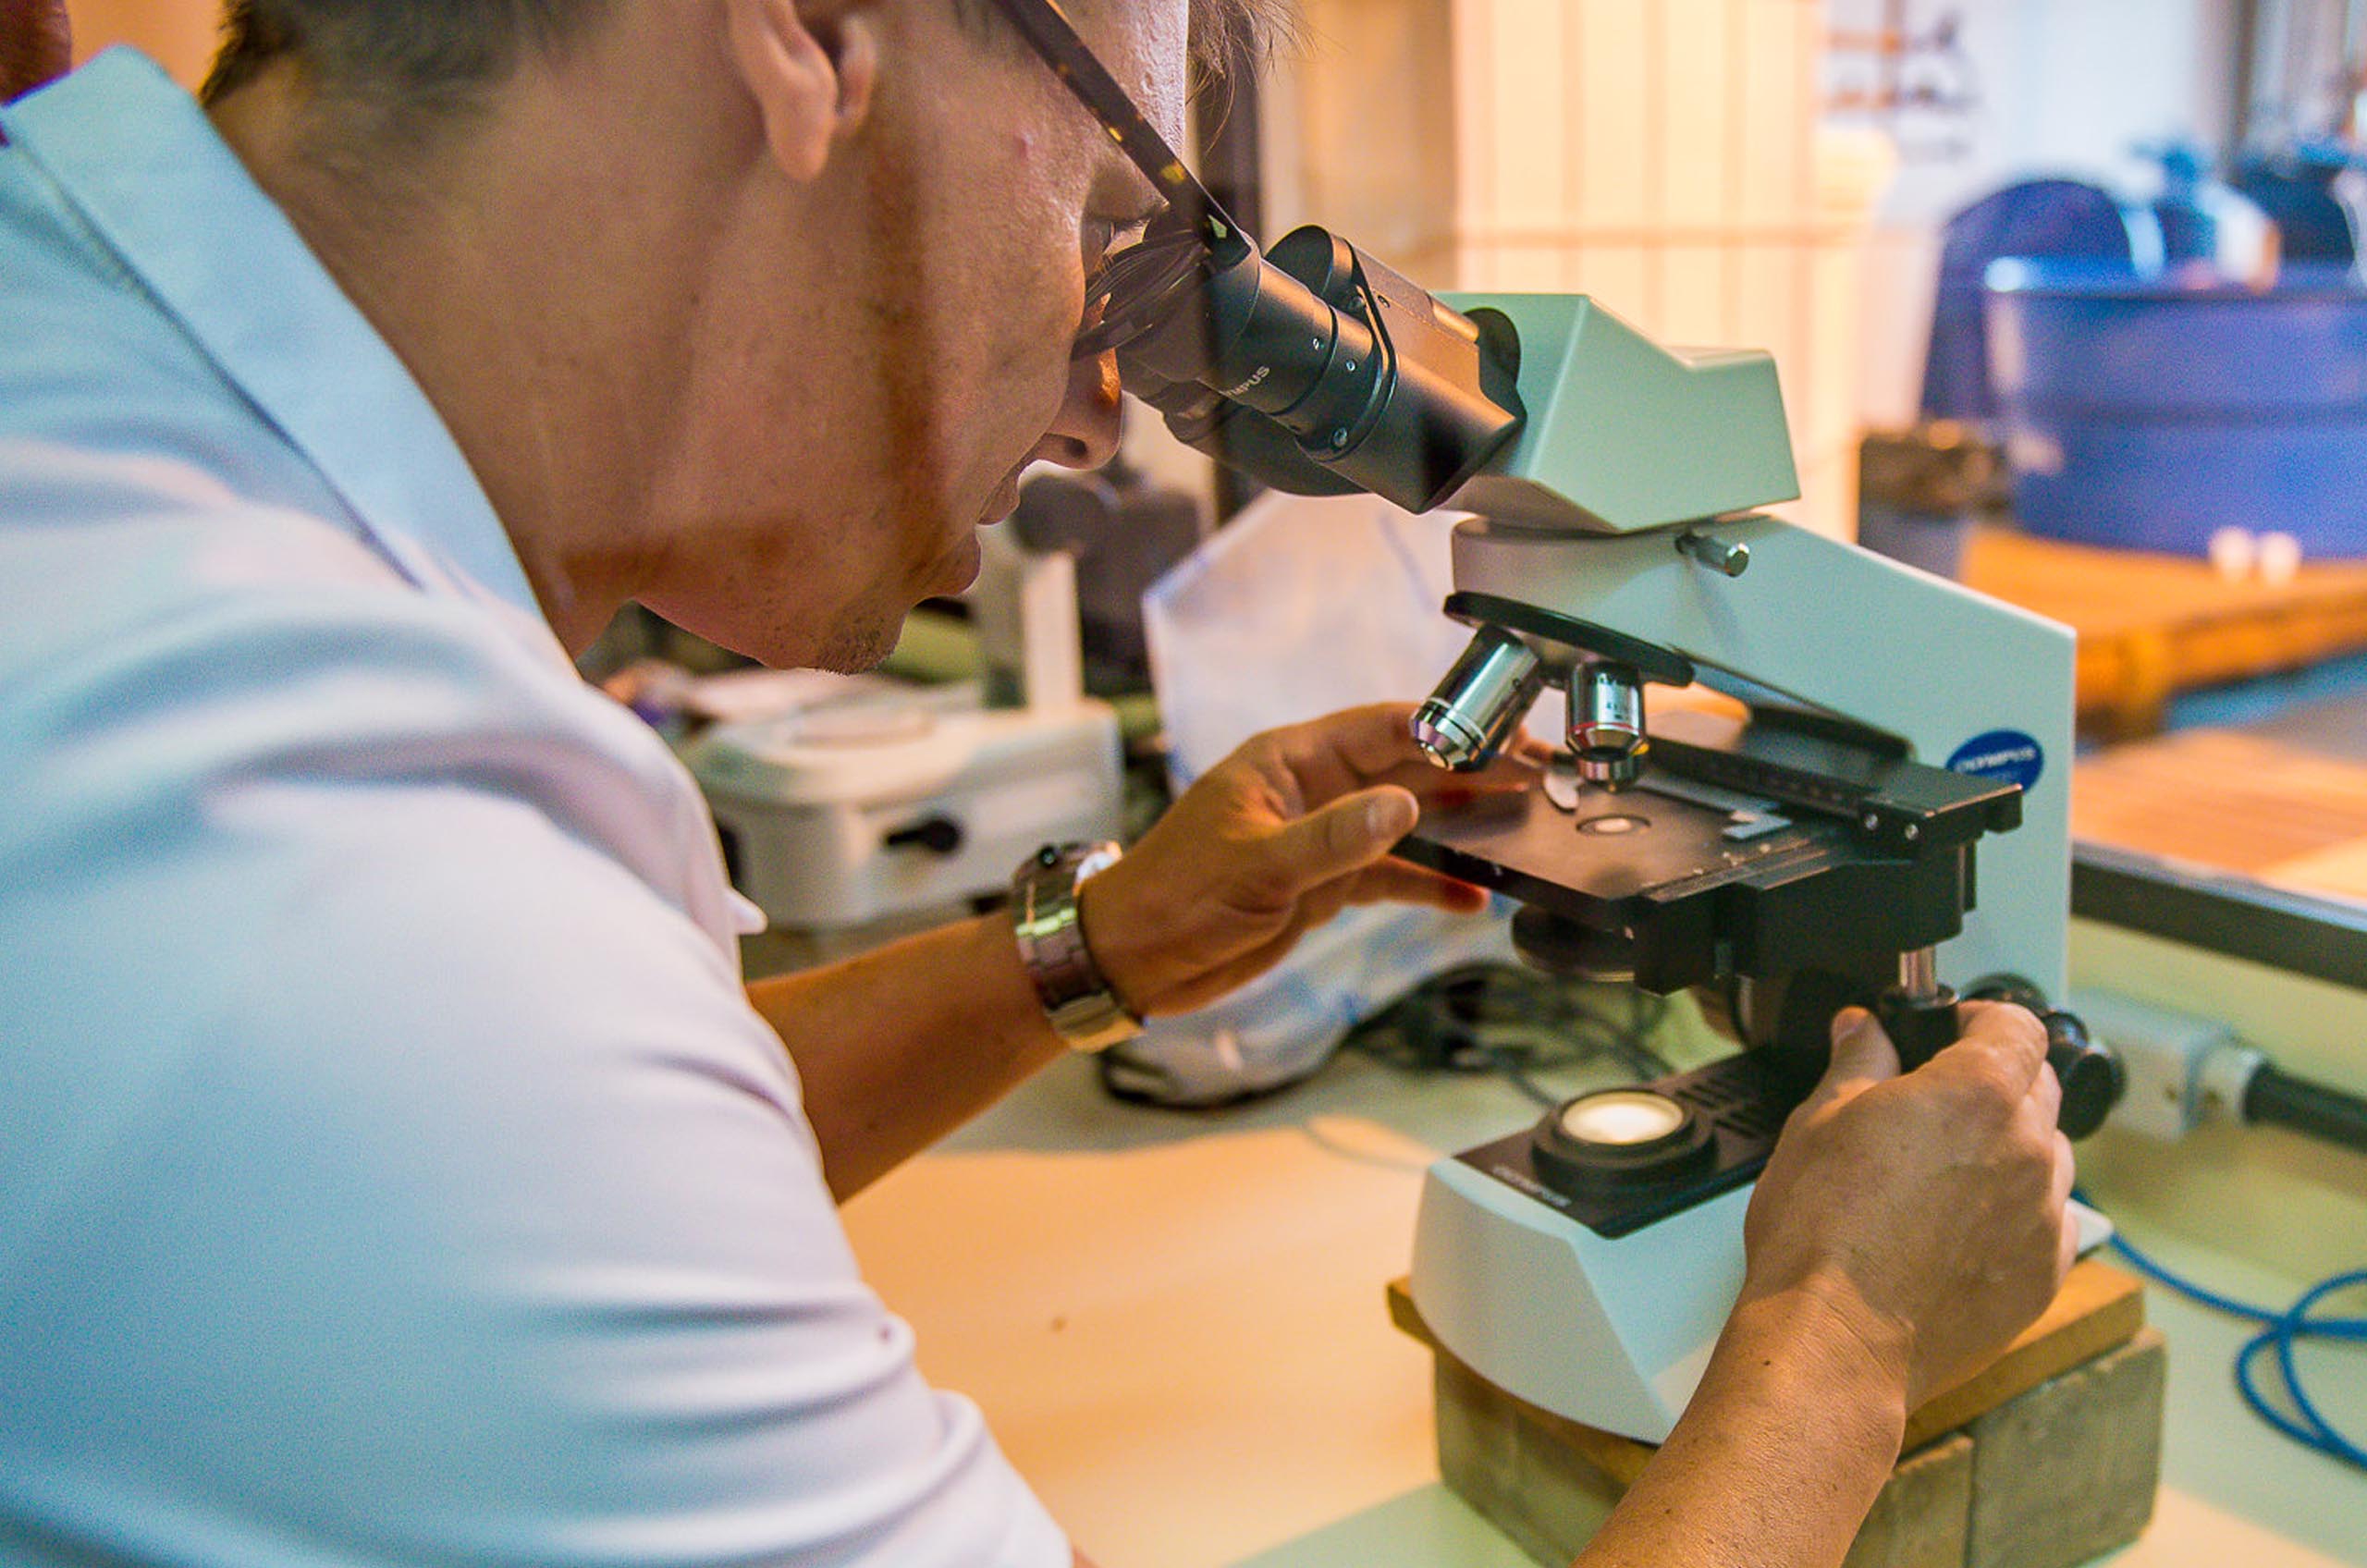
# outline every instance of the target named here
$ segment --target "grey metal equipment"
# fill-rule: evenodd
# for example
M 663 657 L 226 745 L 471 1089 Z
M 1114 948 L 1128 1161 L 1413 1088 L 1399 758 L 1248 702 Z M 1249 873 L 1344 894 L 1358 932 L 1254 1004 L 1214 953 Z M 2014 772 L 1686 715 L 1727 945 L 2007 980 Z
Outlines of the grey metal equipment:
M 1641 677 L 1631 666 L 1611 660 L 1591 660 L 1573 671 L 1567 684 L 1569 700 L 1566 741 L 1581 779 L 1618 792 L 1637 781 L 1647 748 Z
M 1678 533 L 1675 544 L 1678 549 L 1698 562 L 1730 577 L 1738 577 L 1748 570 L 1750 558 L 1748 545 L 1722 540 L 1713 535 L 1688 529 Z

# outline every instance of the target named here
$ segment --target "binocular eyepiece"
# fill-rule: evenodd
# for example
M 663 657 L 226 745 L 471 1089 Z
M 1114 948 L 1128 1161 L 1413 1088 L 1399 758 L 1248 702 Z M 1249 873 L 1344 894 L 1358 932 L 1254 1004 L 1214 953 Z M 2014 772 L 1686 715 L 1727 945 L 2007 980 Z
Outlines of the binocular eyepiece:
M 1525 416 L 1516 387 L 1519 340 L 1509 320 L 1492 310 L 1462 314 L 1328 231 L 1310 226 L 1291 233 L 1264 254 L 1252 246 L 1230 262 L 1203 254 L 1196 270 L 1182 273 L 1148 254 L 1128 271 L 1103 308 L 1104 326 L 1085 335 L 1083 350 L 1116 349 L 1123 386 L 1161 412 L 1178 438 L 1258 482 L 1297 495 L 1369 492 L 1417 513 L 1442 504 L 1517 434 Z

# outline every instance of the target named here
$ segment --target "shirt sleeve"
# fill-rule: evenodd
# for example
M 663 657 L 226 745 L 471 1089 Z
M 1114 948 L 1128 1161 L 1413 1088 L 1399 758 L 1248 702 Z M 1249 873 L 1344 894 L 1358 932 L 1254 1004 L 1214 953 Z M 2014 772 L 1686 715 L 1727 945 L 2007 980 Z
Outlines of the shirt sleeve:
M 670 761 L 610 728 L 601 701 L 527 665 L 459 607 L 351 582 L 225 596 L 124 628 L 108 656 L 18 675 L 6 748 L 18 808 L 0 830 L 0 943 L 23 975 L 0 987 L 0 1052 L 14 1127 L 0 1153 L 0 1555 L 12 1561 L 1065 1568 L 1068 1543 L 993 1444 L 974 1404 L 928 1387 L 914 1368 L 911 1333 L 859 1279 L 779 1043 L 746 1005 L 732 961 L 644 871 L 682 815 L 658 784 Z

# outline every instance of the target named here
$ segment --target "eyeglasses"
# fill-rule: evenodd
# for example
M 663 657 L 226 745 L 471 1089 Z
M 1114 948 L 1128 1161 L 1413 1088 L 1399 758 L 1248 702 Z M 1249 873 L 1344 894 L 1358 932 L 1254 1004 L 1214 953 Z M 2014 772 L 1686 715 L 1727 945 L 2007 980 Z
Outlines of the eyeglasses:
M 1165 200 L 1167 207 L 1146 227 L 1141 238 L 1107 260 L 1088 287 L 1084 329 L 1072 351 L 1076 359 L 1094 358 L 1135 341 L 1165 320 L 1178 298 L 1208 271 L 1221 271 L 1257 254 L 1257 247 L 1196 178 L 1076 32 L 1057 0 L 994 0 L 999 8 Z

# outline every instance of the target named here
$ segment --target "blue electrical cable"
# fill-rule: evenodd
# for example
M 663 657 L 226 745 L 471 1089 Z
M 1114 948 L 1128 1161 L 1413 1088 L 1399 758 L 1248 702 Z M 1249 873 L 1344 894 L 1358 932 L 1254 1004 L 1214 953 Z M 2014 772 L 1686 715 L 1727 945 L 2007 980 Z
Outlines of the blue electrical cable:
M 2143 1276 L 2205 1306 L 2263 1326 L 2238 1350 L 2233 1369 L 2240 1396 L 2258 1417 L 2288 1439 L 2352 1465 L 2367 1470 L 2367 1450 L 2332 1426 L 2309 1395 L 2299 1374 L 2294 1347 L 2304 1339 L 2317 1339 L 2367 1342 L 2367 1317 L 2312 1317 L 2312 1309 L 2331 1294 L 2367 1284 L 2367 1268 L 2336 1274 L 2311 1288 L 2284 1311 L 2260 1307 L 2214 1292 L 2181 1276 L 2134 1246 L 2116 1231 L 2109 1245 Z M 2296 1415 L 2281 1411 L 2262 1392 L 2255 1368 L 2261 1357 L 2273 1349 L 2284 1390 Z

